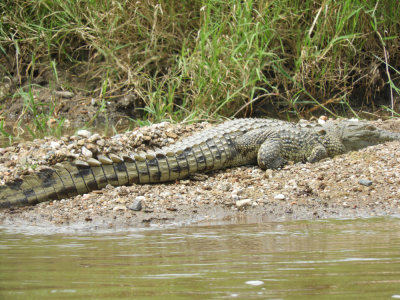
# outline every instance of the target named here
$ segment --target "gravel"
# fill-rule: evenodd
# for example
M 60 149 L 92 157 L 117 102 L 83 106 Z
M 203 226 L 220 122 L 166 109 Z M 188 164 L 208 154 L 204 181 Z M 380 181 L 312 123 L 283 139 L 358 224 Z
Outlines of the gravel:
M 194 180 L 189 179 L 163 184 L 151 184 L 115 187 L 108 186 L 101 190 L 67 199 L 42 203 L 32 207 L 1 209 L 0 214 L 0 225 L 7 226 L 15 225 L 54 226 L 64 228 L 68 226 L 96 229 L 158 226 L 168 224 L 183 224 L 213 220 L 237 220 L 237 218 L 249 218 L 254 222 L 338 218 L 347 218 L 400 215 L 400 142 L 391 142 L 342 155 L 313 164 L 296 164 L 286 166 L 280 170 L 270 170 L 264 171 L 255 166 L 245 166 L 237 168 L 216 171 Z M 191 125 L 174 125 L 167 123 L 161 123 L 148 127 L 138 128 L 132 131 L 109 138 L 87 132 L 80 132 L 76 135 L 59 139 L 49 138 L 21 143 L 0 149 L 0 184 L 64 160 L 99 154 L 137 152 L 164 146 L 210 125 L 206 123 Z M 400 131 L 400 120 L 375 122 L 378 126 L 395 131 Z

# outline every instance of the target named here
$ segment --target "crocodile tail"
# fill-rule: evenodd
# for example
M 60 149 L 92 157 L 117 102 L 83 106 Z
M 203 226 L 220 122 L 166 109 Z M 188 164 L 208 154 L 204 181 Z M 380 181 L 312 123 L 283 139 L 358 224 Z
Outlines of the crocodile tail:
M 51 168 L 43 169 L 33 174 L 25 176 L 0 186 L 0 207 L 6 207 L 32 205 L 42 202 L 52 200 L 59 200 L 75 196 L 79 194 L 84 194 L 96 189 L 100 189 L 104 187 L 109 183 L 115 185 L 127 184 L 122 180 L 118 181 L 118 177 L 112 165 L 105 167 L 96 167 L 83 165 L 79 165 L 69 162 L 64 162 Z
M 100 190 L 108 184 L 116 186 L 130 185 L 134 183 L 155 183 L 171 181 L 184 178 L 194 172 L 217 169 L 223 167 L 228 158 L 223 145 L 216 146 L 215 142 L 209 141 L 207 145 L 193 147 L 180 151 L 156 155 L 149 153 L 141 155 L 123 156 L 111 155 L 97 159 L 90 159 L 86 162 L 78 160 L 73 162 L 66 161 L 49 168 L 43 169 L 35 173 L 0 186 L 0 207 L 31 205 L 50 200 L 59 200 L 87 193 L 94 190 Z

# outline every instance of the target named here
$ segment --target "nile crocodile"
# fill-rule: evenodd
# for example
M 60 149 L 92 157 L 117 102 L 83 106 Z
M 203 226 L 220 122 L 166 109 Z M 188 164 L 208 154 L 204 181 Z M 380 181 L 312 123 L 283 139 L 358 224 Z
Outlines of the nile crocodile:
M 283 121 L 266 119 L 235 119 L 204 130 L 171 146 L 141 154 L 132 153 L 123 155 L 111 154 L 107 156 L 101 155 L 86 160 L 66 161 L 32 174 L 0 186 L 0 207 L 8 207 L 18 205 L 30 205 L 54 199 L 62 199 L 104 188 L 108 184 L 115 186 L 136 184 L 166 182 L 186 178 L 192 174 L 242 165 L 257 164 L 263 169 L 283 167 L 288 161 L 301 162 L 313 162 L 352 150 L 393 140 L 400 140 L 400 134 L 379 129 L 366 122 L 346 121 L 330 121 L 323 124 L 297 124 Z

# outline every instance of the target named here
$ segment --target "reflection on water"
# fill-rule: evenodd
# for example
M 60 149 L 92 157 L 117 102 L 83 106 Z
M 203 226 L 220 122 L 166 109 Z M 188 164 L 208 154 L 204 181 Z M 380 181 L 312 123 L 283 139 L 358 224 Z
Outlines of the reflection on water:
M 400 218 L 299 222 L 196 226 L 159 230 L 144 230 L 121 232 L 40 235 L 16 233 L 6 228 L 0 229 L 0 299 L 86 299 L 91 298 L 108 299 L 129 298 L 152 299 L 219 299 L 230 298 L 247 299 L 251 298 L 268 299 L 391 299 L 400 298 Z

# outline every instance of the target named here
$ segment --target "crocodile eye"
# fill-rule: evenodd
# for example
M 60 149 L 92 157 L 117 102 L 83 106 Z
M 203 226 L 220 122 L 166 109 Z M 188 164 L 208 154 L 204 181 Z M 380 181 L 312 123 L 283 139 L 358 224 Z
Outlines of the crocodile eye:
M 316 131 L 318 133 L 316 134 L 322 135 L 326 135 L 327 133 L 325 129 L 321 129 Z

